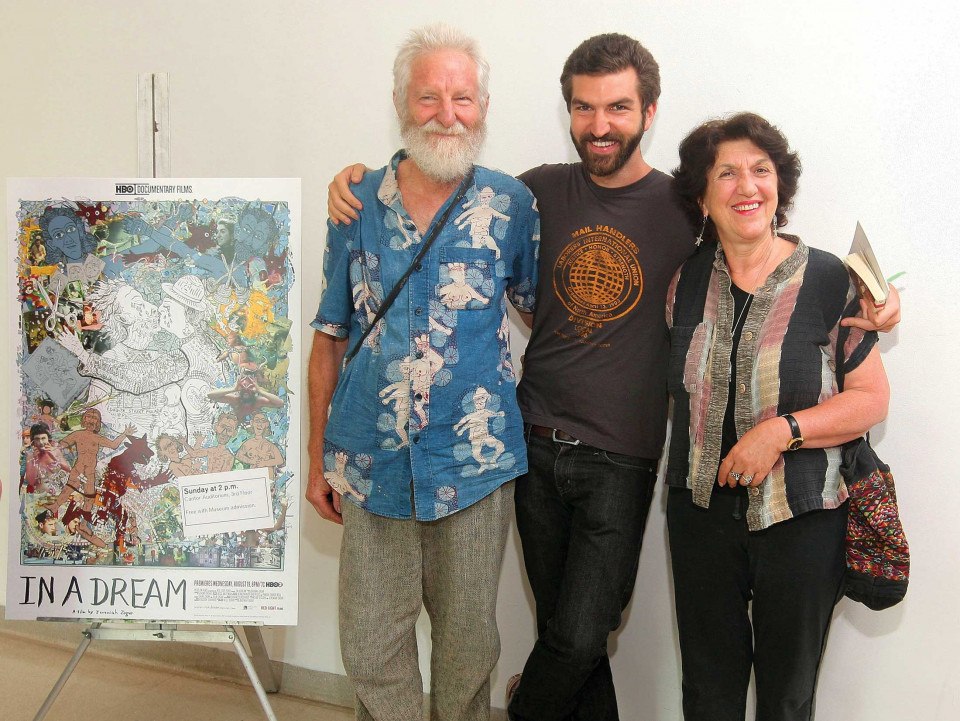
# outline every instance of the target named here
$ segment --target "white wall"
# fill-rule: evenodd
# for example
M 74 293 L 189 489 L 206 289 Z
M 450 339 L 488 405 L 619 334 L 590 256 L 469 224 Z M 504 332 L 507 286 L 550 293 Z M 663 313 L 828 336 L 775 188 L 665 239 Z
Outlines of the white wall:
M 652 164 L 667 171 L 676 164 L 676 146 L 685 132 L 706 117 L 747 108 L 779 124 L 803 158 L 805 170 L 791 225 L 808 243 L 842 253 L 861 219 L 888 272 L 902 271 L 903 325 L 882 343 L 893 390 L 890 420 L 873 434 L 881 455 L 894 466 L 914 557 L 911 596 L 901 607 L 877 615 L 845 601 L 839 606 L 820 682 L 819 721 L 904 718 L 943 721 L 960 717 L 960 616 L 954 607 L 960 591 L 956 519 L 960 518 L 960 489 L 945 460 L 958 428 L 957 258 L 953 251 L 960 197 L 957 187 L 960 67 L 958 12 L 952 2 L 772 2 L 483 2 L 413 0 L 405 3 L 252 0 L 0 2 L 0 175 L 133 175 L 136 171 L 136 76 L 141 72 L 167 71 L 170 75 L 175 176 L 302 176 L 304 192 L 304 278 L 316 278 L 323 242 L 326 184 L 334 172 L 354 159 L 382 165 L 398 143 L 390 100 L 392 54 L 408 27 L 438 19 L 458 24 L 480 39 L 493 65 L 490 134 L 484 163 L 514 173 L 543 162 L 573 161 L 557 79 L 565 56 L 584 38 L 599 32 L 617 30 L 641 39 L 660 61 L 664 87 L 658 117 L 642 148 Z M 637 589 L 623 629 L 612 643 L 623 719 L 679 719 L 679 665 L 673 627 L 660 493 L 649 523 Z M 341 673 L 336 630 L 336 575 L 340 530 L 304 510 L 300 626 L 270 632 L 273 657 L 311 668 Z M 495 678 L 495 703 L 500 704 L 505 678 L 520 669 L 533 640 L 531 602 L 513 540 L 504 565 L 500 606 L 503 652 Z M 304 317 L 312 317 L 320 290 L 304 288 Z M 0 553 L 6 544 L 6 513 L 0 520 Z M 11 290 L 4 284 L 1 297 L 11 313 Z M 6 479 L 5 508 L 16 479 Z M 9 389 L 4 387 L 1 408 L 9 408 Z M 5 433 L 0 451 L 11 452 Z

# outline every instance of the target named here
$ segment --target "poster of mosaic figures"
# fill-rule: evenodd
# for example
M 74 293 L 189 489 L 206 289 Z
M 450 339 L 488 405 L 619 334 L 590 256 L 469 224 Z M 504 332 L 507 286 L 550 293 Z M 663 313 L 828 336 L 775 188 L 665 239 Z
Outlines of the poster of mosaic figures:
M 299 180 L 150 180 L 52 179 L 10 181 L 8 189 L 17 299 L 15 417 L 17 421 L 19 500 L 11 498 L 11 567 L 6 609 L 42 616 L 39 606 L 66 600 L 86 608 L 121 581 L 120 599 L 100 606 L 129 605 L 132 592 L 119 569 L 136 569 L 138 578 L 177 573 L 176 613 L 152 616 L 175 620 L 191 607 L 198 621 L 218 613 L 277 621 L 296 607 L 297 503 L 299 496 L 299 291 L 294 292 L 299 241 Z M 287 578 L 286 600 L 256 610 L 245 594 L 205 593 L 211 585 L 229 589 L 229 579 L 274 578 Z M 185 529 L 186 493 L 201 493 L 191 507 L 209 523 Z M 57 574 L 80 570 L 87 584 L 87 599 L 75 573 L 57 584 Z M 262 481 L 260 490 L 240 483 L 252 469 Z M 72 598 L 65 598 L 72 577 L 76 588 Z

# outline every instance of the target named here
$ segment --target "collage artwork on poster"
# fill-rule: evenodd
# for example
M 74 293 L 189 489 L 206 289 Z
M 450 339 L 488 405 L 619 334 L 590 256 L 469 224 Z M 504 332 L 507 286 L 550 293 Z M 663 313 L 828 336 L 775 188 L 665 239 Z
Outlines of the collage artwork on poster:
M 51 179 L 11 182 L 8 194 L 15 230 L 16 291 L 18 295 L 15 413 L 19 446 L 19 498 L 11 498 L 11 533 L 7 615 L 100 617 L 114 615 L 204 619 L 224 613 L 237 618 L 266 618 L 296 609 L 296 501 L 299 496 L 298 293 L 294 291 L 298 244 L 299 183 L 271 180 L 115 181 Z M 275 590 L 262 608 L 246 603 L 251 582 L 281 590 L 284 584 L 271 578 L 291 578 L 289 592 Z

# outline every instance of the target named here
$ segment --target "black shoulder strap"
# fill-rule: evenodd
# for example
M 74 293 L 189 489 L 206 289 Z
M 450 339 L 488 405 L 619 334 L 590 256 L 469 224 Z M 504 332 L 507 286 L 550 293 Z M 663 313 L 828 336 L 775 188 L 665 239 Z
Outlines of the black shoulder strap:
M 845 374 L 845 366 L 846 362 L 845 353 L 845 345 L 850 335 L 851 327 L 840 325 L 837 337 L 837 344 L 834 361 L 835 365 L 835 376 L 839 393 L 843 391 Z M 851 302 L 847 309 L 849 311 L 858 306 L 858 301 L 855 297 Z M 859 444 L 860 438 L 847 442 L 844 446 Z M 869 429 L 865 435 L 867 444 L 869 445 L 870 435 Z M 844 318 L 848 314 L 844 312 Z
M 358 353 L 364 341 L 394 302 L 411 274 L 424 257 L 444 226 L 453 208 L 459 204 L 473 180 L 474 170 L 473 167 L 461 183 L 453 200 L 421 245 L 419 252 L 404 273 L 381 303 L 373 319 L 354 346 L 344 358 L 342 368 L 346 367 Z
M 835 365 L 835 376 L 839 392 L 842 392 L 844 383 L 846 358 L 845 357 L 845 346 L 850 334 L 851 327 L 840 325 L 838 331 L 834 361 Z M 859 300 L 855 297 L 850 302 L 842 316 L 847 317 L 854 314 L 859 305 Z

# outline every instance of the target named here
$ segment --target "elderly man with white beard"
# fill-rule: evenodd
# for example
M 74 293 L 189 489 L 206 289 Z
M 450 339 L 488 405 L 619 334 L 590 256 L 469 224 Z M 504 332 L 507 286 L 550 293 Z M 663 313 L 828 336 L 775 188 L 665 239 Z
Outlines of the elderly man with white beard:
M 423 605 L 432 621 L 431 718 L 446 721 L 478 721 L 490 718 L 489 677 L 500 653 L 495 611 L 499 572 L 509 521 L 514 479 L 527 470 L 523 426 L 517 404 L 508 337 L 502 331 L 508 298 L 522 313 L 533 310 L 540 222 L 531 193 L 517 180 L 474 164 L 484 140 L 488 69 L 474 41 L 448 26 L 432 26 L 412 32 L 398 52 L 394 67 L 394 100 L 405 145 L 384 168 L 367 174 L 357 190 L 365 205 L 357 224 L 329 226 L 324 268 L 326 285 L 313 326 L 316 331 L 309 366 L 310 410 L 310 472 L 306 496 L 323 518 L 344 525 L 340 570 L 340 626 L 343 661 L 357 692 L 356 715 L 360 720 L 405 721 L 422 718 L 422 689 L 414 625 Z M 483 395 L 483 418 L 476 412 L 477 393 Z M 443 289 L 464 286 L 455 297 Z

